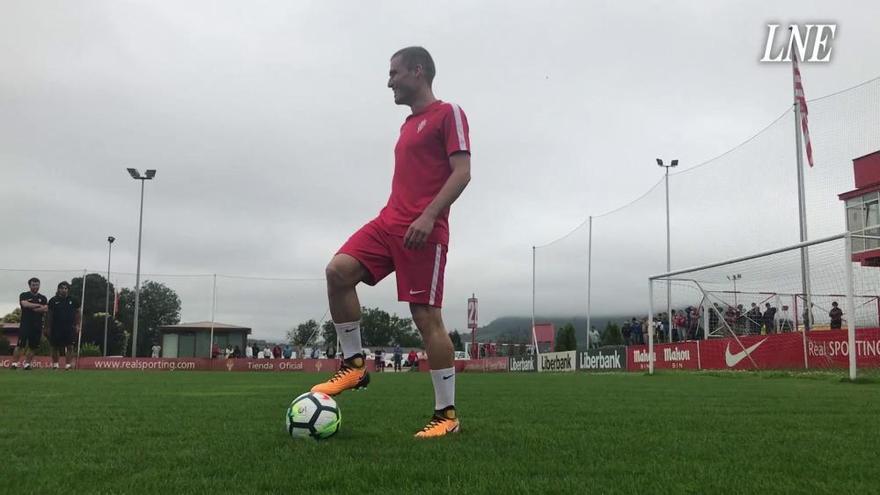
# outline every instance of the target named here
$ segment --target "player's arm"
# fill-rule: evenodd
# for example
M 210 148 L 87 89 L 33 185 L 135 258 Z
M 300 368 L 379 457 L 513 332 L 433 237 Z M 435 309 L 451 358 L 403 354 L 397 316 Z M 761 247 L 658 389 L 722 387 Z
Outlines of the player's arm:
M 53 318 L 53 312 L 51 311 L 47 311 L 47 316 L 45 322 L 44 335 L 48 336 L 47 337 L 51 335 L 51 331 Z
M 78 310 L 74 312 L 74 327 L 76 332 L 79 333 L 81 329 L 82 313 L 82 311 Z
M 449 208 L 464 190 L 470 180 L 470 154 L 465 151 L 453 153 L 449 158 L 451 170 L 450 175 L 441 189 L 421 215 L 410 226 L 404 238 L 404 246 L 411 249 L 417 249 L 421 248 L 434 227 L 434 222 L 441 212 Z
M 20 299 L 20 307 L 23 309 L 37 310 L 42 307 L 42 305 L 38 303 L 34 303 L 26 299 Z

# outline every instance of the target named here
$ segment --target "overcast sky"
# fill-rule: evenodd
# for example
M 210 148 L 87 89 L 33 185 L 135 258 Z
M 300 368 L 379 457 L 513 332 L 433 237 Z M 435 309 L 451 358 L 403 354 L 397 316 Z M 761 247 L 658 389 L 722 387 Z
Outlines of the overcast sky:
M 0 272 L 1 312 L 11 310 L 31 273 L 44 279 L 44 293 L 74 272 L 49 273 L 39 270 L 107 270 L 107 235 L 115 236 L 112 271 L 135 273 L 139 184 L 128 177 L 125 167 L 158 169 L 156 179 L 146 184 L 142 266 L 143 274 L 226 274 L 252 277 L 313 279 L 294 282 L 219 277 L 216 321 L 253 326 L 255 337 L 278 338 L 296 322 L 325 315 L 323 268 L 349 234 L 376 215 L 389 196 L 395 140 L 409 108 L 396 106 L 386 85 L 389 55 L 413 43 L 427 47 L 437 61 L 436 96 L 459 104 L 469 117 L 472 146 L 472 182 L 452 209 L 450 254 L 446 276 L 445 315 L 449 328 L 464 328 L 466 300 L 473 292 L 480 298 L 482 324 L 498 316 L 531 313 L 531 246 L 552 243 L 591 216 L 608 212 L 644 194 L 662 178 L 655 157 L 678 158 L 683 170 L 725 153 L 772 123 L 791 106 L 790 65 L 760 63 L 769 22 L 836 22 L 831 63 L 802 65 L 807 98 L 819 98 L 880 76 L 876 30 L 880 7 L 875 2 L 595 2 L 423 2 L 3 1 L 0 5 L 0 268 L 24 270 Z M 795 187 L 781 171 L 775 184 L 763 179 L 762 159 L 780 163 L 779 170 L 793 172 L 793 122 L 785 118 L 745 149 L 750 161 L 731 156 L 677 195 L 704 202 L 680 203 L 672 237 L 684 237 L 682 218 L 714 207 L 744 234 L 723 239 L 730 252 L 749 252 L 776 239 L 759 230 L 753 195 L 729 193 L 721 206 L 708 186 L 714 176 L 732 191 L 765 186 L 785 198 L 788 213 Z M 612 285 L 618 277 L 639 282 L 665 269 L 662 186 L 649 193 L 651 203 L 615 220 L 596 250 L 607 254 L 598 268 L 605 313 L 645 304 Z M 571 298 L 560 310 L 574 313 L 584 306 L 584 227 L 537 258 L 569 262 L 539 285 L 544 299 Z M 151 276 L 181 293 L 184 321 L 210 320 L 212 278 Z M 674 267 L 718 258 L 716 230 L 708 229 L 698 243 L 675 244 Z M 362 303 L 405 315 L 392 279 L 360 291 Z M 821 181 L 834 194 L 852 187 L 848 146 L 833 161 L 826 145 L 826 162 L 836 162 L 838 182 Z M 817 102 L 813 120 L 851 119 L 847 114 Z M 875 135 L 847 137 L 867 153 L 880 145 Z M 829 222 L 842 222 L 842 209 L 831 201 Z M 117 284 L 133 287 L 134 275 L 112 275 Z M 779 238 L 794 243 L 798 233 L 796 227 Z M 871 89 L 857 102 L 877 100 Z M 747 179 L 726 182 L 724 174 Z

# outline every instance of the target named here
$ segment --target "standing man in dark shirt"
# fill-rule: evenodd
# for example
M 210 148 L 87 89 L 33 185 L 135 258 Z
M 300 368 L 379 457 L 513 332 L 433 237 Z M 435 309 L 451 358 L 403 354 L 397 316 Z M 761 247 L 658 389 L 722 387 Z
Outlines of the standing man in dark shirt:
M 831 319 L 830 326 L 831 329 L 842 329 L 842 318 L 843 312 L 838 306 L 838 304 L 835 300 L 832 304 L 832 308 L 829 313 L 830 321 Z
M 75 343 L 81 327 L 81 319 L 78 303 L 69 295 L 70 289 L 68 282 L 64 281 L 58 284 L 56 295 L 48 301 L 47 325 L 49 330 L 49 339 L 54 370 L 59 368 L 59 353 L 63 351 L 65 358 L 65 370 L 72 369 L 76 365 Z
M 47 311 L 47 300 L 45 296 L 39 293 L 40 280 L 32 277 L 28 282 L 30 291 L 20 293 L 20 302 L 21 312 L 19 341 L 13 354 L 12 369 L 21 367 L 26 370 L 31 369 L 31 362 L 34 352 L 39 346 L 42 334 L 43 324 L 43 316 Z M 23 364 L 19 362 L 23 355 L 24 359 Z

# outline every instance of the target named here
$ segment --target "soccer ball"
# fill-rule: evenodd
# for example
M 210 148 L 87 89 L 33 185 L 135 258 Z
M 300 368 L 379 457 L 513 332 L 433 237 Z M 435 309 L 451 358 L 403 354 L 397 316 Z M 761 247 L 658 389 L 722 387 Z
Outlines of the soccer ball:
M 324 439 L 336 434 L 341 424 L 341 413 L 336 403 L 330 396 L 323 393 L 308 392 L 299 396 L 292 401 L 286 412 L 286 427 L 289 434 L 295 438 L 305 438 Z

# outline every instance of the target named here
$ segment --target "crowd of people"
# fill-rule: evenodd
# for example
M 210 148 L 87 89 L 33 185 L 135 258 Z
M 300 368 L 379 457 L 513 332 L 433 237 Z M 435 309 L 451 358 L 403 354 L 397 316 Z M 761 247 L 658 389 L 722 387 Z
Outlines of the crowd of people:
M 780 309 L 766 301 L 763 308 L 753 301 L 747 311 L 742 304 L 732 305 L 723 305 L 717 302 L 708 312 L 708 326 L 711 332 L 732 332 L 738 335 L 757 335 L 792 332 L 797 327 L 788 305 L 782 305 Z M 670 342 L 703 339 L 706 323 L 702 307 L 689 306 L 685 309 L 671 310 L 672 329 L 670 329 L 670 320 L 665 312 L 655 315 L 651 323 L 657 342 Z M 626 345 L 647 344 L 648 317 L 634 318 L 621 324 L 620 331 Z M 828 316 L 830 323 L 830 329 L 841 329 L 843 322 L 843 312 L 836 301 L 832 301 Z M 815 303 L 812 311 L 804 310 L 798 322 L 808 331 L 813 327 L 815 320 Z

